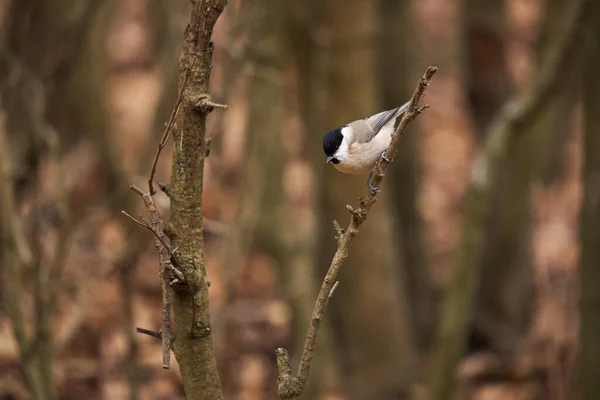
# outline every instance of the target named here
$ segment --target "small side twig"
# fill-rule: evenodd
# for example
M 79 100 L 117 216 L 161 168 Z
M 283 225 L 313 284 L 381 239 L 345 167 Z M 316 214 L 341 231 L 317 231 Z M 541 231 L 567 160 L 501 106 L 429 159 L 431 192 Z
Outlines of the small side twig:
M 140 220 L 137 219 L 125 211 L 123 210 L 122 209 L 121 213 L 132 220 L 132 221 L 141 226 L 147 229 L 151 229 L 148 225 Z
M 161 329 L 153 330 L 137 327 L 136 330 L 136 332 L 150 336 L 158 339 L 162 339 L 162 334 Z
M 332 297 L 339 284 L 339 280 L 338 282 L 337 280 L 331 289 L 328 296 L 328 300 L 331 300 Z
M 155 237 L 155 247 L 159 255 L 159 274 L 162 296 L 161 327 L 163 347 L 163 361 L 162 366 L 165 370 L 170 368 L 170 345 L 171 341 L 170 332 L 171 308 L 172 299 L 173 295 L 171 285 L 176 282 L 180 282 L 186 284 L 190 293 L 193 293 L 193 289 L 182 268 L 175 254 L 177 249 L 172 250 L 166 239 L 167 237 L 164 231 L 165 223 L 161 217 L 150 193 L 146 193 L 140 188 L 135 185 L 130 185 L 130 189 L 141 197 L 150 217 L 150 223 L 142 218 L 144 217 L 135 218 L 125 211 L 121 212 L 139 225 L 152 232 Z M 195 325 L 196 317 L 196 307 L 194 302 L 192 302 L 192 330 Z M 175 276 L 175 280 L 171 281 L 171 274 Z
M 154 330 L 138 327 L 136 327 L 136 332 L 142 334 L 158 339 L 162 340 L 163 339 L 162 330 L 161 328 Z M 170 338 L 170 346 L 171 350 L 173 350 L 175 342 L 175 336 L 171 335 Z
M 333 223 L 336 234 L 336 240 L 339 240 L 340 238 L 344 233 L 344 229 L 342 228 L 341 227 L 337 221 L 338 220 L 334 220 Z
M 155 190 L 153 185 L 153 181 L 158 161 L 162 150 L 166 145 L 171 136 L 172 130 L 174 124 L 182 102 L 183 100 L 183 96 L 188 80 L 190 74 L 197 59 L 194 58 L 186 74 L 181 86 L 178 97 L 172 111 L 159 144 L 157 150 L 152 166 L 148 182 L 149 192 L 151 196 L 155 194 Z
M 159 255 L 159 274 L 162 296 L 161 325 L 161 334 L 163 354 L 162 361 L 162 369 L 170 369 L 171 334 L 170 331 L 170 322 L 172 295 L 172 289 L 170 283 L 170 272 L 178 269 L 171 264 L 176 260 L 166 240 L 166 236 L 163 230 L 164 224 L 162 220 L 150 193 L 144 193 L 144 191 L 135 185 L 130 185 L 131 190 L 140 195 L 147 210 L 150 217 L 150 222 L 145 221 L 142 217 L 136 219 L 123 210 L 122 213 L 141 226 L 147 229 L 153 233 L 155 237 L 155 247 Z M 179 270 L 178 278 L 183 277 L 183 273 Z
M 229 107 L 226 105 L 213 102 L 209 93 L 203 93 L 194 98 L 189 99 L 196 104 L 194 105 L 199 108 L 201 112 L 206 113 L 211 112 L 215 108 L 223 109 L 227 109 Z
M 278 373 L 278 392 L 281 399 L 292 399 L 298 397 L 304 389 L 309 373 L 319 327 L 329 300 L 337 286 L 337 276 L 348 255 L 349 247 L 361 224 L 365 221 L 372 206 L 376 201 L 377 191 L 380 187 L 390 164 L 397 152 L 401 138 L 407 127 L 408 123 L 418 116 L 428 106 L 420 107 L 418 104 L 437 68 L 430 66 L 421 79 L 412 97 L 408 108 L 401 120 L 386 151 L 373 170 L 372 186 L 376 189 L 375 193 L 369 192 L 366 198 L 361 198 L 357 210 L 348 205 L 347 208 L 351 215 L 350 223 L 344 232 L 335 221 L 334 225 L 338 238 L 338 247 L 323 282 L 317 298 L 309 326 L 298 371 L 295 376 L 291 371 L 288 352 L 282 348 L 276 349 Z

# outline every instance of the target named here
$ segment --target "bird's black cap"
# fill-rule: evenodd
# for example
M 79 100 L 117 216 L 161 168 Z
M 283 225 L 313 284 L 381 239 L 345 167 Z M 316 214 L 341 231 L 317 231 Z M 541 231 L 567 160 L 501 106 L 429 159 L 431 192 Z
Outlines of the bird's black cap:
M 332 157 L 340 146 L 343 139 L 343 136 L 341 132 L 341 127 L 330 131 L 324 136 L 323 141 L 323 148 L 325 153 L 328 157 Z

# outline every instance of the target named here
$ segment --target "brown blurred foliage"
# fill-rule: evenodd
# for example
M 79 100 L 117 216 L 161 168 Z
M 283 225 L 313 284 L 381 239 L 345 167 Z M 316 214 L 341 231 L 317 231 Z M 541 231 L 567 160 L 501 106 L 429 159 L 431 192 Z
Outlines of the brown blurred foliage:
M 230 0 L 215 29 L 211 96 L 230 108 L 212 112 L 206 125 L 213 144 L 204 169 L 204 233 L 213 333 L 225 399 L 276 398 L 275 347 L 288 347 L 295 367 L 319 285 L 336 246 L 331 221 L 347 222 L 346 206 L 366 194 L 366 176 L 345 176 L 325 165 L 320 139 L 329 129 L 405 102 L 428 64 L 440 68 L 424 100 L 431 106 L 409 131 L 379 200 L 357 237 L 322 325 L 305 399 L 424 399 L 443 292 L 451 272 L 465 213 L 463 199 L 488 126 L 506 102 L 528 86 L 563 26 L 567 1 L 511 0 Z M 191 4 L 184 0 L 5 0 L 0 2 L 0 212 L 1 230 L 0 399 L 184 399 L 177 363 L 162 371 L 160 339 L 134 333 L 136 327 L 159 328 L 161 299 L 153 237 L 120 214 L 123 208 L 135 216 L 144 210 L 127 186 L 146 182 L 155 149 L 177 96 L 178 59 Z M 535 124 L 512 143 L 487 225 L 476 293 L 452 393 L 462 399 L 578 399 L 580 382 L 577 353 L 598 346 L 592 339 L 579 350 L 578 269 L 580 263 L 579 214 L 582 195 L 583 131 L 580 88 L 583 49 L 577 48 L 571 65 Z M 171 150 L 167 145 L 158 165 L 156 181 L 169 182 Z M 154 198 L 163 216 L 168 219 L 169 198 L 160 192 Z M 585 243 L 593 249 L 600 237 L 590 229 Z M 589 272 L 596 252 L 586 251 Z M 597 287 L 590 272 L 588 295 Z M 597 109 L 588 93 L 586 109 Z M 586 59 L 588 71 L 599 61 Z

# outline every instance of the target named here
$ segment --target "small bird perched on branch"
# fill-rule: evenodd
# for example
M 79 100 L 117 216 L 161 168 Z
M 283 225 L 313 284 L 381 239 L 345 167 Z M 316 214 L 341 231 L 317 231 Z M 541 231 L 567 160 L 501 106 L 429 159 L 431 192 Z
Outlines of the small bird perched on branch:
M 338 171 L 348 174 L 357 174 L 371 171 L 381 156 L 385 158 L 384 154 L 391 141 L 391 137 L 395 130 L 397 118 L 406 111 L 410 102 L 408 102 L 397 108 L 379 113 L 369 117 L 351 122 L 341 127 L 329 131 L 323 138 L 323 148 L 327 157 L 326 162 L 332 163 Z M 376 190 L 371 184 L 372 173 L 368 180 L 368 186 L 371 193 L 375 194 Z

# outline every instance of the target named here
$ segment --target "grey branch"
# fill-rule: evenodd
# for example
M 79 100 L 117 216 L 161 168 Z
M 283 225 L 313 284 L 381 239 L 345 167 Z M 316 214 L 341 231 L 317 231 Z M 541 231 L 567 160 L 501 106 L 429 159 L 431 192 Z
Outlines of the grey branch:
M 183 95 L 188 81 L 189 75 L 197 59 L 194 58 L 184 78 L 179 94 L 168 121 L 159 144 L 157 150 L 152 166 L 148 182 L 149 192 L 151 196 L 155 194 L 155 190 L 153 185 L 153 181 L 157 166 L 158 160 L 163 149 L 168 142 L 172 134 L 173 126 L 177 117 L 183 99 Z
M 334 225 L 338 238 L 338 247 L 319 292 L 310 322 L 298 371 L 294 376 L 289 364 L 288 352 L 281 348 L 276 349 L 278 373 L 278 391 L 281 399 L 292 399 L 298 397 L 302 392 L 308 378 L 309 373 L 319 327 L 329 300 L 336 286 L 336 279 L 341 268 L 347 258 L 350 245 L 360 226 L 365 220 L 371 208 L 376 201 L 377 193 L 369 193 L 366 198 L 361 198 L 357 210 L 348 205 L 347 208 L 352 216 L 347 229 L 343 232 L 338 223 Z M 373 178 L 372 183 L 375 189 L 380 189 L 382 183 L 390 164 L 386 159 L 392 160 L 396 154 L 401 138 L 410 122 L 426 108 L 418 106 L 419 102 L 437 68 L 430 66 L 421 79 L 412 97 L 407 111 L 403 116 L 394 134 L 388 148 L 373 170 Z
M 166 240 L 166 236 L 163 229 L 164 223 L 158 211 L 150 193 L 144 193 L 144 191 L 135 185 L 131 185 L 130 189 L 140 195 L 147 210 L 150 217 L 150 222 L 146 222 L 143 218 L 136 219 L 123 211 L 123 214 L 127 216 L 138 224 L 151 231 L 155 237 L 155 247 L 159 255 L 159 277 L 162 295 L 161 326 L 161 334 L 163 355 L 162 360 L 162 369 L 170 369 L 171 334 L 170 319 L 171 314 L 172 290 L 170 283 L 170 273 L 173 272 L 178 279 L 183 280 L 183 273 L 176 268 L 172 263 L 177 261 Z

